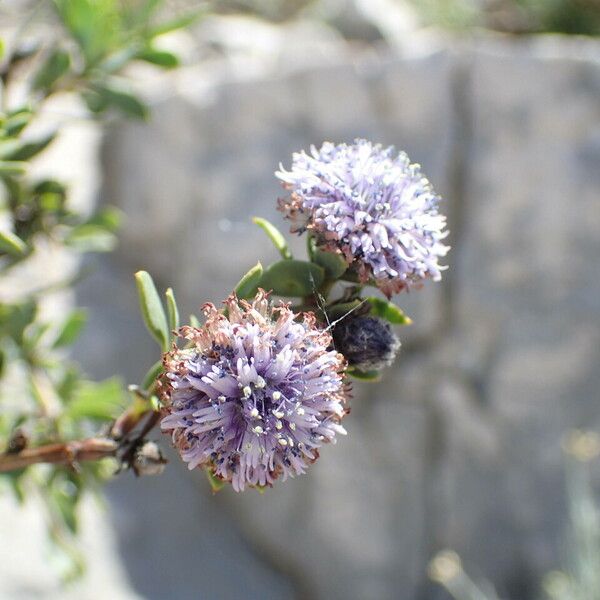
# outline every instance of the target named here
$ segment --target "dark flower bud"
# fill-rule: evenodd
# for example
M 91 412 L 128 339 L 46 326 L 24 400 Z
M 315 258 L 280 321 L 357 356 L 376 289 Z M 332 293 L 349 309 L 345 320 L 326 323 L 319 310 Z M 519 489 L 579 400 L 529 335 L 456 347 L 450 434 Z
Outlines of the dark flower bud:
M 390 324 L 378 318 L 370 316 L 357 316 L 341 320 L 333 329 L 333 338 L 337 351 L 344 355 L 350 367 L 354 367 L 362 371 L 380 370 L 392 363 L 400 346 L 400 342 L 392 330 Z

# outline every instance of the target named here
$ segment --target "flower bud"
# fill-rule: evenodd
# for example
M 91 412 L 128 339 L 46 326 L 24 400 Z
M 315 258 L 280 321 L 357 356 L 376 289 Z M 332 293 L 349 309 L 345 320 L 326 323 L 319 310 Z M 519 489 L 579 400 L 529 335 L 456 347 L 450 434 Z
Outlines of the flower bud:
M 150 441 L 145 441 L 136 450 L 132 461 L 131 466 L 136 476 L 149 475 L 158 475 L 162 473 L 167 462 L 162 453 L 158 445 L 154 442 Z
M 392 363 L 399 348 L 400 344 L 389 323 L 378 318 L 370 316 L 356 316 L 341 320 L 333 329 L 333 337 L 336 349 L 344 355 L 350 367 L 354 367 L 362 371 L 380 370 Z

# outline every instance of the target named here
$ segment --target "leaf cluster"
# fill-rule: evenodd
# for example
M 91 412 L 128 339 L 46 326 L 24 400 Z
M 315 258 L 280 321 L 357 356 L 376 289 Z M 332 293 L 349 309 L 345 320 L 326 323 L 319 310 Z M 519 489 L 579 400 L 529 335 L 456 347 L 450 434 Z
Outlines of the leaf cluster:
M 58 24 L 53 37 L 32 43 L 19 36 L 8 45 L 0 41 L 0 291 L 0 376 L 0 453 L 18 451 L 23 448 L 77 439 L 101 433 L 122 412 L 150 400 L 142 388 L 128 394 L 118 377 L 99 382 L 89 380 L 76 362 L 69 358 L 69 350 L 85 327 L 87 312 L 79 307 L 60 318 L 48 318 L 42 309 L 50 295 L 59 289 L 71 289 L 79 276 L 48 286 L 27 285 L 28 292 L 5 294 L 17 268 L 34 260 L 49 246 L 77 253 L 108 252 L 115 247 L 122 214 L 113 207 L 105 207 L 88 216 L 71 206 L 68 186 L 56 177 L 35 178 L 30 165 L 54 143 L 61 131 L 52 131 L 40 137 L 35 126 L 48 101 L 60 93 L 78 94 L 92 118 L 107 118 L 114 113 L 133 118 L 147 118 L 148 109 L 127 75 L 127 67 L 138 60 L 166 70 L 179 66 L 178 56 L 161 48 L 159 36 L 192 23 L 198 12 L 165 23 L 159 19 L 162 0 L 123 2 L 119 0 L 55 0 L 50 3 Z M 0 488 L 11 488 L 19 502 L 37 492 L 47 510 L 50 537 L 62 551 L 65 578 L 80 574 L 83 564 L 74 544 L 79 500 L 87 490 L 96 490 L 101 482 L 116 470 L 114 462 L 109 459 L 95 463 L 69 467 L 42 465 L 0 475 Z M 12 93 L 16 89 L 27 91 L 25 95 Z M 25 34 L 26 23 L 19 29 Z

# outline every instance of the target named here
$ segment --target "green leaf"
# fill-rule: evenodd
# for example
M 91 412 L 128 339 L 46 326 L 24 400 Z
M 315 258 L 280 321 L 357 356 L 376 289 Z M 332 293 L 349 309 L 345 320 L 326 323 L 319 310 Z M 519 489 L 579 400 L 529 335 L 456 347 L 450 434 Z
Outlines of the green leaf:
M 374 382 L 378 381 L 381 377 L 381 372 L 375 370 L 367 371 L 363 371 L 353 368 L 349 368 L 347 372 L 350 376 L 358 380 L 369 382 Z
M 178 57 L 171 52 L 158 50 L 153 48 L 148 48 L 137 54 L 136 58 L 155 65 L 158 66 L 169 69 L 179 66 L 180 62 Z
M 37 141 L 24 143 L 20 141 L 14 144 L 3 143 L 4 150 L 0 149 L 0 160 L 13 161 L 27 161 L 43 151 L 55 138 L 57 134 L 53 133 Z
M 108 252 L 113 250 L 117 244 L 117 240 L 116 236 L 104 227 L 90 223 L 85 223 L 74 228 L 65 239 L 65 244 L 81 252 Z
M 88 66 L 92 65 L 99 60 L 116 45 L 122 33 L 119 10 L 119 4 L 114 0 L 53 0 L 59 16 L 67 30 L 80 46 Z
M 0 176 L 7 175 L 21 175 L 25 173 L 27 168 L 27 163 L 23 161 L 4 161 L 0 160 Z
M 13 233 L 8 231 L 0 231 L 0 253 L 6 253 L 18 257 L 25 255 L 27 251 L 27 246 L 23 240 Z
M 67 73 L 70 67 L 71 63 L 70 55 L 65 50 L 57 49 L 51 54 L 34 77 L 32 84 L 33 90 L 39 90 L 50 89 L 57 80 Z
M 121 380 L 117 376 L 101 382 L 81 381 L 74 392 L 72 400 L 69 404 L 65 414 L 74 420 L 85 418 L 100 420 L 114 420 L 125 408 L 127 403 Z
M 315 248 L 312 260 L 319 265 L 325 270 L 326 277 L 331 280 L 337 280 L 345 273 L 348 268 L 348 264 L 341 254 L 323 251 Z
M 172 288 L 168 288 L 165 293 L 167 304 L 167 311 L 168 321 L 169 327 L 171 331 L 177 330 L 179 327 L 179 313 L 173 290 Z
M 206 475 L 212 490 L 215 493 L 219 491 L 224 487 L 225 483 L 222 479 L 219 478 L 215 475 L 208 469 L 205 469 Z
M 365 301 L 357 300 L 352 301 L 334 304 L 328 307 L 327 308 L 327 315 L 330 321 L 332 322 L 342 318 L 349 314 L 351 312 L 355 311 Z
M 62 347 L 71 345 L 80 334 L 87 321 L 87 315 L 85 311 L 81 309 L 77 309 L 72 312 L 66 320 L 53 345 L 54 348 Z
M 190 324 L 191 327 L 198 328 L 202 325 L 201 324 L 199 320 L 195 315 L 191 314 L 189 318 Z
M 413 322 L 409 317 L 405 315 L 401 309 L 394 304 L 388 301 L 375 297 L 368 297 L 364 299 L 371 305 L 370 314 L 384 319 L 393 324 L 402 325 L 409 325 Z
M 324 270 L 319 266 L 313 263 L 291 259 L 287 259 L 275 263 L 269 266 L 264 272 L 259 283 L 260 287 L 266 290 L 272 290 L 276 295 L 285 296 L 295 296 L 297 297 L 308 296 L 316 292 L 323 282 L 325 277 Z
M 78 524 L 76 508 L 80 497 L 81 489 L 81 483 L 76 479 L 76 475 L 70 476 L 63 470 L 56 470 L 50 482 L 49 489 L 49 499 L 51 507 L 67 528 L 73 534 L 77 532 Z
M 251 298 L 256 294 L 260 280 L 263 274 L 263 269 L 262 264 L 259 262 L 247 272 L 238 283 L 234 289 L 235 292 L 238 298 Z
M 140 271 L 135 274 L 136 283 L 138 290 L 142 315 L 147 328 L 160 345 L 164 352 L 168 350 L 170 335 L 167 320 L 164 309 L 154 283 L 150 275 L 144 271 Z
M 28 108 L 24 108 L 11 112 L 8 116 L 4 124 L 4 128 L 8 136 L 12 137 L 18 135 L 29 123 L 32 117 L 32 111 Z
M 25 469 L 21 469 L 12 472 L 2 473 L 0 476 L 0 481 L 3 480 L 7 481 L 14 495 L 15 499 L 19 505 L 23 505 L 26 499 L 26 494 L 25 487 L 23 484 Z
M 4 56 L 5 49 L 4 42 L 0 37 L 0 61 Z
M 100 100 L 99 109 L 93 112 L 98 112 L 108 107 L 113 107 L 119 110 L 126 116 L 143 119 L 148 118 L 148 107 L 125 85 L 111 80 L 110 82 L 96 83 L 92 85 L 92 90 L 96 93 Z
M 142 381 L 142 388 L 145 390 L 149 390 L 163 370 L 163 365 L 162 360 L 159 360 L 150 368 L 144 377 Z
M 206 11 L 202 9 L 199 9 L 192 12 L 149 28 L 145 33 L 145 37 L 149 39 L 180 29 L 188 27 L 200 18 Z
M 123 212 L 116 208 L 111 206 L 106 206 L 90 218 L 87 222 L 88 225 L 95 225 L 100 227 L 111 233 L 116 233 L 121 226 L 124 214 Z
M 258 217 L 253 217 L 253 222 L 263 229 L 281 255 L 285 259 L 292 259 L 292 255 L 289 249 L 286 241 L 284 237 L 281 233 L 275 226 L 265 219 Z
M 19 346 L 23 346 L 23 338 L 24 330 L 35 320 L 37 312 L 37 306 L 34 301 L 30 300 L 20 304 L 10 305 L 4 304 L 0 304 L 0 330 L 4 332 L 14 340 Z

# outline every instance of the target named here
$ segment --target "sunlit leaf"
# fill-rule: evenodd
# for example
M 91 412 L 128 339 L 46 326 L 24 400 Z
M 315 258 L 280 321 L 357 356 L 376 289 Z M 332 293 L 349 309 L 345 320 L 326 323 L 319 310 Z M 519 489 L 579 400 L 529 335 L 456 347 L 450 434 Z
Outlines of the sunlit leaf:
M 161 67 L 170 69 L 179 66 L 180 62 L 178 56 L 170 52 L 150 48 L 144 50 L 136 55 L 136 58 Z
M 88 418 L 98 420 L 111 420 L 117 417 L 124 409 L 127 403 L 127 398 L 124 393 L 122 383 L 117 377 L 100 382 L 81 381 L 73 393 L 73 398 L 67 408 L 66 414 L 74 419 Z
M 179 313 L 173 290 L 172 288 L 168 288 L 165 293 L 166 298 L 167 310 L 167 314 L 169 327 L 171 331 L 177 330 L 179 327 Z
M 82 252 L 107 252 L 111 251 L 116 247 L 117 239 L 115 235 L 104 227 L 90 223 L 85 223 L 74 228 L 65 239 L 65 243 L 69 246 Z
M 144 377 L 141 385 L 144 390 L 150 389 L 156 380 L 158 376 L 162 373 L 163 369 L 163 365 L 162 360 L 159 360 L 150 368 Z
M 284 259 L 291 259 L 292 255 L 287 244 L 287 242 L 281 232 L 272 224 L 266 219 L 258 217 L 253 217 L 253 222 L 262 228 Z
M 381 372 L 375 370 L 367 371 L 363 371 L 353 368 L 349 368 L 347 372 L 349 375 L 355 379 L 367 382 L 375 382 L 381 379 Z
M 53 133 L 39 140 L 32 142 L 25 142 L 15 141 L 16 143 L 10 145 L 6 143 L 0 146 L 0 160 L 11 161 L 27 161 L 43 151 L 55 138 L 57 134 Z
M 235 292 L 239 298 L 251 298 L 256 294 L 260 280 L 262 276 L 263 272 L 262 264 L 259 262 L 247 272 L 238 283 L 234 289 Z
M 170 337 L 169 328 L 165 311 L 151 276 L 146 271 L 140 271 L 135 274 L 136 283 L 138 290 L 142 315 L 145 323 L 149 331 L 161 346 L 164 351 L 168 349 Z
M 205 469 L 205 472 L 210 485 L 213 492 L 215 493 L 221 490 L 225 486 L 225 482 L 212 473 L 209 469 Z
M 364 299 L 370 304 L 370 314 L 384 319 L 393 324 L 402 325 L 408 325 L 412 323 L 412 320 L 398 307 L 394 304 L 388 301 L 375 297 L 368 297 Z
M 81 309 L 77 309 L 72 312 L 64 323 L 53 345 L 54 348 L 62 347 L 72 344 L 80 334 L 87 320 L 87 316 L 85 311 Z
M 324 271 L 321 267 L 313 263 L 290 259 L 280 261 L 269 266 L 264 272 L 258 285 L 267 291 L 272 290 L 275 294 L 283 296 L 308 296 L 315 293 L 323 282 L 325 276 Z
M 4 161 L 0 160 L 0 176 L 7 175 L 21 175 L 25 173 L 27 168 L 27 163 L 22 161 Z
M 23 256 L 27 251 L 27 246 L 23 240 L 13 233 L 8 231 L 0 231 L 0 253 L 6 253 L 16 257 Z

